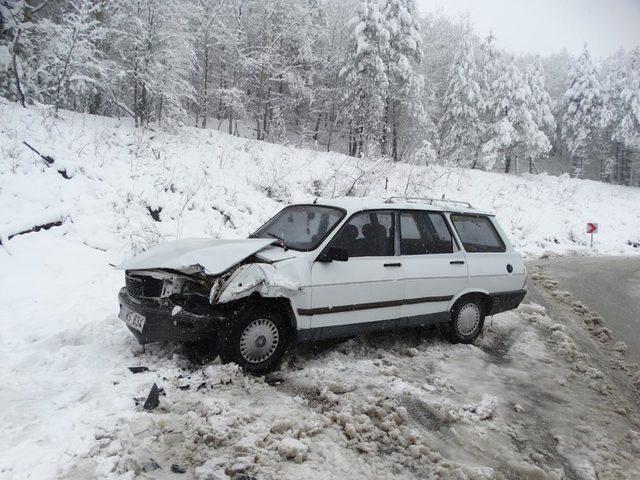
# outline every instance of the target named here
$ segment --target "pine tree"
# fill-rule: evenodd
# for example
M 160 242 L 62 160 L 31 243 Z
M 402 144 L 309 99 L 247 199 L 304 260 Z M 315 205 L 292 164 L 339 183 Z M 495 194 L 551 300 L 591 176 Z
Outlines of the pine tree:
M 551 149 L 551 139 L 555 133 L 556 128 L 556 124 L 552 109 L 552 100 L 545 86 L 545 82 L 543 66 L 539 59 L 535 59 L 527 68 L 525 79 L 526 84 L 530 90 L 530 102 L 529 109 L 532 115 L 536 128 L 535 134 L 531 138 L 529 142 L 528 156 L 529 160 L 529 173 L 534 173 L 534 160 L 549 153 Z
M 569 156 L 572 160 L 572 177 L 583 178 L 585 164 L 596 151 L 597 143 L 597 136 L 599 132 L 601 121 L 602 95 L 600 83 L 586 44 L 584 49 L 570 73 L 568 83 L 568 87 L 564 95 L 565 111 L 562 120 L 562 135 L 567 147 Z
M 547 100 L 544 96 L 544 80 L 535 76 L 535 93 L 529 82 L 530 78 L 525 79 L 513 59 L 507 65 L 504 61 L 502 54 L 496 49 L 493 42 L 494 38 L 491 34 L 482 45 L 483 61 L 481 75 L 483 96 L 485 100 L 484 121 L 485 126 L 482 163 L 485 168 L 491 169 L 499 157 L 504 157 L 505 172 L 509 173 L 513 167 L 517 172 L 518 158 L 529 158 L 529 170 L 533 170 L 533 159 L 549 152 L 551 146 L 547 136 L 540 126 L 549 120 L 543 107 L 537 102 Z
M 384 59 L 388 74 L 389 83 L 385 109 L 381 148 L 382 155 L 387 155 L 389 149 L 392 159 L 397 162 L 400 158 L 399 143 L 400 128 L 411 137 L 423 137 L 426 129 L 426 115 L 421 101 L 424 79 L 415 69 L 422 57 L 422 40 L 416 18 L 415 5 L 413 0 L 383 0 L 381 9 L 385 22 L 385 26 L 389 33 L 389 45 L 386 58 Z
M 479 69 L 479 81 L 483 102 L 481 110 L 482 118 L 481 126 L 482 158 L 476 160 L 474 166 L 479 163 L 487 170 L 491 170 L 497 161 L 515 141 L 514 138 L 516 134 L 513 123 L 515 115 L 513 102 L 514 90 L 513 79 L 508 77 L 510 73 L 501 53 L 495 46 L 495 38 L 491 32 L 485 39 L 481 46 L 481 65 Z M 505 171 L 509 171 L 512 159 L 508 156 L 505 160 Z
M 384 61 L 388 54 L 389 34 L 376 0 L 365 0 L 360 5 L 350 23 L 352 31 L 350 42 L 349 58 L 340 73 L 345 83 L 345 96 L 346 112 L 350 125 L 349 155 L 358 156 L 363 153 L 366 142 L 370 148 L 380 143 L 385 105 L 385 94 L 390 83 Z
M 614 61 L 613 68 L 607 78 L 605 86 L 603 116 L 603 125 L 605 129 L 606 140 L 610 142 L 608 154 L 609 161 L 604 166 L 603 177 L 608 178 L 613 175 L 614 182 L 630 186 L 632 182 L 632 162 L 633 150 L 640 150 L 640 48 L 636 48 L 628 54 L 620 53 Z
M 470 31 L 466 30 L 462 38 L 448 77 L 448 85 L 443 101 L 442 115 L 438 126 L 440 133 L 440 157 L 445 163 L 468 167 L 473 166 L 477 161 L 482 139 L 482 120 L 481 116 L 484 104 L 479 83 L 479 76 L 476 65 Z

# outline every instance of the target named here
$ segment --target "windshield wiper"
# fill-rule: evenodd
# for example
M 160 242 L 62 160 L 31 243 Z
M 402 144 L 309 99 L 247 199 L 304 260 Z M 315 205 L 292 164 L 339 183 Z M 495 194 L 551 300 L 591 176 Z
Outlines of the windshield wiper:
M 280 237 L 270 232 L 263 232 L 267 235 L 277 240 L 278 240 L 278 245 L 286 250 L 288 250 L 288 248 L 283 238 Z

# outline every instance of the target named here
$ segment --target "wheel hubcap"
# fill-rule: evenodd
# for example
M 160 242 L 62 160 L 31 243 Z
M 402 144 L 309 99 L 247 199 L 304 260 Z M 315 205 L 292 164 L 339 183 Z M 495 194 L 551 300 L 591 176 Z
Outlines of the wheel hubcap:
M 245 360 L 250 363 L 259 363 L 264 361 L 271 357 L 275 351 L 279 343 L 279 331 L 275 324 L 270 320 L 261 318 L 253 321 L 245 328 L 240 338 L 240 353 Z
M 480 309 L 475 303 L 467 303 L 459 311 L 456 321 L 456 325 L 459 333 L 465 336 L 472 334 L 478 326 L 480 322 Z

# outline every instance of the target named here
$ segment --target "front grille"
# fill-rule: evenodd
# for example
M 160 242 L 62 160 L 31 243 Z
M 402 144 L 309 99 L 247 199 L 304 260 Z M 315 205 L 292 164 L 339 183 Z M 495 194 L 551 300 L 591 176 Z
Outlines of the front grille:
M 160 297 L 162 293 L 163 282 L 161 280 L 146 276 L 130 275 L 126 275 L 126 287 L 127 293 L 133 297 L 139 298 L 150 297 Z

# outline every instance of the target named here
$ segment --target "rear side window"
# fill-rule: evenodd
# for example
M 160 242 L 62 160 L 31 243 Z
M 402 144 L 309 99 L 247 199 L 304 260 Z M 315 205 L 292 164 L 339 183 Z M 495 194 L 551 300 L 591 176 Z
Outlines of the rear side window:
M 421 211 L 406 211 L 400 213 L 400 241 L 401 255 L 415 255 L 432 254 L 453 253 L 453 242 L 451 234 L 442 215 L 438 213 L 432 213 Z
M 489 218 L 480 216 L 464 215 L 457 214 L 451 216 L 451 220 L 466 251 L 471 253 L 486 252 L 505 252 L 506 248 L 504 243 L 500 237 L 493 224 Z
M 387 256 L 394 256 L 394 216 L 392 212 L 384 211 L 368 211 L 356 214 L 343 226 L 330 243 L 330 246 L 343 248 L 347 250 L 350 257 Z

